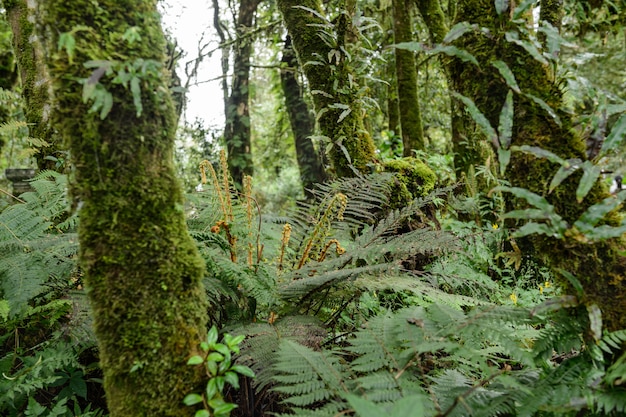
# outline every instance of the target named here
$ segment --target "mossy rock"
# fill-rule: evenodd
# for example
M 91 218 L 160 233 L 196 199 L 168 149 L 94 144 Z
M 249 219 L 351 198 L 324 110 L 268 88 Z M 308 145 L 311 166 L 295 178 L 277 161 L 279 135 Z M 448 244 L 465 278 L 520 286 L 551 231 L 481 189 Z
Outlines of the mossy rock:
M 436 181 L 436 176 L 430 167 L 423 162 L 413 157 L 406 157 L 406 158 L 384 161 L 383 166 L 384 172 L 393 172 L 395 180 L 391 187 L 391 197 L 390 206 L 393 208 L 399 208 L 404 206 L 409 202 L 416 198 L 424 196 L 431 192 L 434 188 Z

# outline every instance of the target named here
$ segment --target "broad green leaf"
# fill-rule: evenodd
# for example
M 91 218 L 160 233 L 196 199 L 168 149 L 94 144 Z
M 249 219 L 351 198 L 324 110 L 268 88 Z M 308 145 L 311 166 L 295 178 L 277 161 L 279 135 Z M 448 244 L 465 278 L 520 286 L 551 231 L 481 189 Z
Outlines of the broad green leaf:
M 189 394 L 183 399 L 183 403 L 188 406 L 191 406 L 202 402 L 202 396 L 196 393 L 191 393 L 193 394 Z
M 467 33 L 475 30 L 477 26 L 475 24 L 471 24 L 467 22 L 459 22 L 452 27 L 445 36 L 442 43 L 450 43 L 454 41 L 462 36 Z
M 576 191 L 576 197 L 579 204 L 589 192 L 598 179 L 601 174 L 601 168 L 590 161 L 585 161 L 582 166 L 584 172 Z
M 509 90 L 504 104 L 499 117 L 498 134 L 500 147 L 504 149 L 508 149 L 510 145 L 512 140 L 513 118 L 514 114 L 513 93 Z
M 603 226 L 598 226 L 584 233 L 586 238 L 591 241 L 598 241 L 616 238 L 620 237 L 626 233 L 626 224 L 618 227 L 614 227 L 606 225 L 601 225 Z
M 216 378 L 210 378 L 207 384 L 205 391 L 207 400 L 209 401 L 216 397 L 217 394 L 222 392 L 218 389 Z
M 102 105 L 100 113 L 100 119 L 103 121 L 110 112 L 113 106 L 113 97 L 111 93 L 107 91 L 104 91 L 102 97 Z
M 602 201 L 589 207 L 574 224 L 579 230 L 584 232 L 589 230 L 601 220 L 610 212 L 617 208 L 626 198 L 626 190 L 613 196 L 607 197 Z
M 337 121 L 337 123 L 339 123 L 343 120 L 351 113 L 352 109 L 351 108 L 347 108 L 349 109 L 344 110 L 340 115 Z
M 220 353 L 216 352 L 212 352 L 207 356 L 206 360 L 209 361 L 220 362 L 224 360 L 225 356 Z
M 513 237 L 521 237 L 529 235 L 538 234 L 543 234 L 549 236 L 554 236 L 555 234 L 553 229 L 546 224 L 542 224 L 531 222 L 524 225 L 517 230 L 513 233 Z M 561 237 L 557 235 L 556 237 Z
M 210 375 L 212 376 L 216 376 L 218 372 L 218 366 L 216 362 L 214 361 L 206 361 L 207 370 L 208 370 Z
M 567 163 L 562 165 L 554 176 L 550 184 L 549 189 L 549 194 L 564 181 L 568 177 L 572 174 L 578 169 L 579 169 L 582 162 L 580 159 L 576 158 L 574 159 L 569 159 L 566 161 Z
M 236 389 L 240 388 L 239 387 L 239 380 L 238 375 L 234 372 L 226 372 L 224 375 L 224 379 L 226 383 L 230 384 L 232 386 Z
M 463 50 L 451 45 L 442 45 L 437 47 L 436 47 L 429 51 L 429 54 L 445 53 L 446 55 L 458 58 L 465 62 L 470 62 L 479 67 L 479 63 L 473 55 L 467 51 Z
M 200 356 L 198 355 L 194 355 L 187 361 L 187 365 L 198 365 L 204 363 L 204 359 Z
M 207 410 L 198 410 L 194 415 L 194 417 L 211 417 L 210 412 Z
M 217 343 L 219 334 L 217 328 L 214 326 L 212 326 L 207 335 L 207 343 L 210 345 Z
M 499 72 L 501 76 L 502 76 L 509 87 L 510 88 L 517 93 L 521 93 L 521 90 L 515 78 L 515 76 L 509 67 L 506 63 L 500 60 L 497 60 L 491 63 Z
M 518 147 L 512 147 L 512 150 L 516 150 L 536 156 L 536 157 L 549 160 L 550 162 L 557 163 L 561 165 L 566 165 L 567 161 L 552 152 L 539 147 L 524 145 Z
M 241 365 L 234 365 L 231 367 L 231 371 L 235 372 L 241 375 L 248 377 L 252 378 L 256 375 L 254 373 L 249 367 Z
M 478 108 L 472 100 L 458 93 L 453 92 L 453 96 L 463 102 L 468 110 L 472 118 L 476 123 L 483 131 L 489 140 L 493 143 L 495 147 L 499 147 L 497 134 L 495 130 L 484 115 Z
M 505 37 L 508 42 L 516 44 L 520 46 L 526 50 L 534 59 L 545 65 L 548 65 L 548 61 L 541 53 L 537 47 L 532 41 L 528 40 L 520 40 L 518 32 L 510 31 L 505 33 Z
M 532 316 L 543 314 L 548 312 L 560 310 L 564 308 L 568 308 L 575 307 L 579 304 L 577 297 L 572 295 L 566 295 L 560 296 L 552 297 L 542 303 L 538 305 L 533 308 L 530 314 Z
M 613 126 L 610 133 L 606 138 L 602 146 L 600 153 L 603 155 L 610 151 L 614 150 L 621 149 L 622 142 L 626 133 L 626 114 L 622 114 L 622 115 L 618 120 Z
M 523 219 L 545 220 L 551 218 L 551 213 L 544 210 L 538 209 L 525 209 L 521 210 L 513 210 L 506 213 L 501 218 L 508 219 L 506 218 Z
M 554 207 L 543 197 L 524 188 L 516 187 L 509 187 L 501 186 L 499 187 L 495 187 L 494 191 L 509 192 L 517 197 L 525 199 L 528 203 L 540 209 L 548 211 L 554 212 Z
M 498 154 L 498 158 L 500 170 L 500 174 L 503 175 L 505 174 L 506 168 L 510 162 L 511 150 L 500 147 L 500 148 L 497 149 Z
M 544 100 L 531 94 L 525 94 L 525 96 L 531 99 L 549 114 L 560 127 L 562 123 L 559 116 L 558 115 Z
M 76 40 L 73 32 L 67 32 L 59 34 L 57 49 L 58 47 L 58 51 L 65 50 L 67 54 L 69 63 L 73 63 L 73 60 L 76 43 Z
M 509 6 L 509 0 L 495 0 L 494 5 L 495 3 L 495 8 L 498 15 L 500 15 L 504 13 L 508 10 Z

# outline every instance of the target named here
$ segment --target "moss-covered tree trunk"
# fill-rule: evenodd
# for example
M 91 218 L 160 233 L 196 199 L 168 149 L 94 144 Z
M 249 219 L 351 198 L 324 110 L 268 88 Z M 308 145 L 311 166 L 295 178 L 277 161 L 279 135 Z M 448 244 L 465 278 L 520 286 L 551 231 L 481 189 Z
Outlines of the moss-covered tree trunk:
M 201 282 L 205 268 L 186 227 L 181 190 L 173 166 L 173 145 L 175 130 L 175 116 L 164 66 L 165 44 L 155 0 L 93 2 L 89 0 L 48 0 L 44 2 L 29 1 L 36 19 L 39 39 L 46 39 L 45 58 L 53 84 L 54 106 L 50 109 L 53 125 L 69 143 L 74 169 L 71 192 L 80 209 L 79 254 L 87 292 L 91 303 L 108 406 L 112 417 L 153 416 L 191 416 L 195 411 L 181 403 L 185 395 L 200 388 L 203 376 L 196 369 L 185 364 L 206 332 L 207 304 Z M 87 88 L 87 95 L 103 101 L 96 111 L 90 111 L 93 102 L 83 103 L 83 85 Z M 17 52 L 30 54 L 26 48 Z M 22 18 L 21 24 L 31 24 Z
M 234 49 L 233 70 L 233 76 L 230 95 L 226 107 L 226 120 L 224 138 L 228 153 L 228 162 L 229 170 L 237 187 L 241 187 L 244 175 L 253 175 L 253 166 L 251 150 L 251 136 L 249 102 L 249 92 L 250 60 L 252 51 L 253 39 L 250 32 L 252 28 L 255 14 L 260 0 L 240 0 L 237 18 L 236 35 L 237 36 Z
M 26 0 L 4 0 L 4 5 L 13 34 L 12 41 L 17 60 L 25 106 L 25 117 L 29 127 L 29 136 L 39 141 L 34 147 L 36 151 L 35 158 L 39 169 L 58 169 L 58 162 L 65 158 L 61 150 L 60 140 L 55 133 L 50 123 L 51 91 L 51 80 L 44 60 L 42 43 L 34 36 L 35 28 L 33 21 L 32 11 L 28 8 Z
M 375 149 L 373 141 L 363 122 L 364 112 L 359 100 L 358 86 L 347 56 L 342 49 L 350 42 L 354 34 L 349 10 L 339 16 L 334 24 L 325 19 L 319 0 L 279 0 L 278 4 L 298 58 L 308 80 L 310 90 L 313 96 L 320 133 L 331 141 L 332 145 L 329 152 L 329 158 L 336 175 L 344 177 L 354 176 L 357 172 L 369 172 L 369 166 L 374 160 Z
M 480 71 L 472 64 L 456 60 L 452 64 L 452 76 L 457 90 L 474 101 L 493 126 L 498 126 L 498 119 L 509 88 L 500 74 L 491 64 L 496 60 L 504 61 L 514 74 L 521 93 L 514 94 L 513 146 L 530 145 L 550 151 L 565 159 L 573 158 L 586 159 L 585 142 L 572 127 L 569 115 L 558 110 L 562 103 L 562 93 L 554 77 L 552 67 L 538 61 L 517 43 L 507 41 L 505 34 L 518 32 L 507 11 L 497 14 L 492 0 L 460 0 L 458 5 L 457 21 L 465 21 L 490 30 L 488 36 L 482 33 L 465 34 L 456 45 L 473 54 L 480 64 Z M 513 152 L 507 171 L 507 178 L 512 186 L 526 189 L 545 197 L 570 227 L 562 239 L 544 235 L 532 235 L 529 241 L 538 256 L 544 256 L 558 276 L 560 270 L 566 270 L 575 275 L 584 288 L 585 298 L 581 301 L 588 305 L 595 304 L 602 310 L 604 323 L 610 331 L 626 327 L 626 264 L 624 237 L 596 242 L 586 241 L 572 225 L 591 206 L 610 196 L 602 182 L 597 182 L 581 203 L 577 202 L 576 191 L 581 178 L 580 172 L 571 176 L 552 192 L 548 192 L 549 184 L 560 165 L 520 152 Z M 559 122 L 536 102 L 540 99 L 558 112 Z M 618 225 L 619 219 L 612 213 L 605 219 L 606 225 Z M 511 201 L 516 208 L 524 208 L 523 202 Z
M 413 156 L 413 150 L 424 150 L 425 146 L 420 105 L 418 98 L 417 76 L 418 76 L 414 51 L 402 49 L 395 49 L 395 59 L 398 94 L 397 92 L 403 147 L 403 157 Z M 393 19 L 394 39 L 395 43 L 413 42 L 411 11 L 413 4 L 410 0 L 393 0 Z
M 11 30 L 4 12 L 0 12 L 0 89 L 8 91 L 14 88 L 17 78 L 17 71 L 15 63 L 15 56 L 14 56 L 11 44 Z M 0 106 L 0 125 L 10 120 L 11 116 L 8 106 Z M 0 155 L 5 144 L 5 138 L 0 135 Z
M 306 195 L 310 195 L 308 190 L 312 189 L 315 184 L 322 183 L 326 180 L 326 173 L 319 154 L 316 150 L 310 136 L 314 133 L 315 121 L 303 97 L 301 88 L 297 80 L 296 74 L 298 63 L 289 35 L 285 41 L 282 53 L 280 74 L 282 90 L 285 97 L 285 102 L 295 143 L 296 155 L 300 172 L 301 182 Z

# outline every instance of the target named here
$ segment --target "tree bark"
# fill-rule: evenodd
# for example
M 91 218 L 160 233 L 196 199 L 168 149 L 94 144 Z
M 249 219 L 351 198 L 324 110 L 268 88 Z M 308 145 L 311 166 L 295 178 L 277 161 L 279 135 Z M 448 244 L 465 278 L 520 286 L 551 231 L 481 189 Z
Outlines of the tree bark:
M 417 70 L 414 52 L 403 49 L 395 49 L 395 56 L 399 111 L 404 157 L 412 157 L 414 150 L 425 150 L 425 144 L 420 105 L 418 98 L 417 75 Z M 412 3 L 408 0 L 393 0 L 393 23 L 395 43 L 409 42 L 413 41 L 411 15 Z
M 319 0 L 279 0 L 278 5 L 289 33 L 300 63 L 307 77 L 312 94 L 319 127 L 321 134 L 327 137 L 332 145 L 329 152 L 329 159 L 336 175 L 342 177 L 350 177 L 362 172 L 369 172 L 374 161 L 375 149 L 373 141 L 363 122 L 364 113 L 358 98 L 358 87 L 347 57 L 341 49 L 350 42 L 353 35 L 352 23 L 348 13 L 340 15 L 334 24 L 324 18 Z
M 489 36 L 479 33 L 467 34 L 459 39 L 458 46 L 473 54 L 480 64 L 479 70 L 472 64 L 454 60 L 452 73 L 457 91 L 472 99 L 493 126 L 498 126 L 498 119 L 509 88 L 492 64 L 496 59 L 505 62 L 514 74 L 522 94 L 515 94 L 512 146 L 530 145 L 550 151 L 565 159 L 573 158 L 586 159 L 585 142 L 573 128 L 569 114 L 559 111 L 562 101 L 562 93 L 553 75 L 551 67 L 536 60 L 522 47 L 506 40 L 505 33 L 516 29 L 507 12 L 498 16 L 492 0 L 460 0 L 457 21 L 465 21 L 489 29 Z M 585 292 L 581 302 L 588 306 L 595 304 L 602 310 L 602 317 L 607 330 L 626 328 L 626 288 L 624 284 L 626 277 L 625 237 L 593 242 L 586 241 L 572 224 L 591 206 L 610 196 L 603 182 L 597 182 L 581 203 L 577 202 L 576 192 L 582 173 L 578 170 L 551 193 L 547 188 L 560 165 L 520 152 L 513 152 L 506 173 L 511 185 L 529 190 L 544 197 L 570 226 L 562 239 L 541 235 L 530 235 L 530 246 L 551 265 L 555 274 L 571 293 L 576 293 L 567 280 L 562 277 L 561 270 L 571 272 L 581 283 Z M 559 123 L 531 98 L 529 94 L 542 100 L 556 111 L 560 119 Z M 604 217 L 603 224 L 617 226 L 620 218 L 613 212 Z M 522 202 L 513 199 L 512 204 L 515 208 L 526 208 Z
M 79 255 L 87 292 L 91 303 L 108 406 L 111 417 L 156 416 L 191 416 L 196 411 L 181 404 L 185 394 L 201 389 L 202 375 L 199 368 L 186 366 L 187 359 L 197 352 L 197 346 L 206 333 L 206 297 L 200 281 L 206 269 L 186 228 L 182 194 L 173 165 L 173 148 L 176 124 L 164 63 L 165 44 L 155 0 L 142 0 L 99 3 L 88 0 L 49 0 L 44 2 L 29 2 L 37 22 L 37 36 L 45 41 L 45 60 L 53 83 L 54 105 L 50 110 L 54 127 L 68 140 L 75 168 L 71 191 L 80 208 Z M 90 111 L 93 102 L 83 102 L 83 86 L 111 94 L 111 111 Z M 31 59 L 32 51 L 26 48 L 17 50 L 21 60 Z M 24 37 L 26 20 L 20 18 L 16 38 Z M 130 73 L 136 78 L 125 84 L 117 78 Z M 96 63 L 94 67 L 86 68 L 86 62 Z
M 249 88 L 250 62 L 253 39 L 249 33 L 253 25 L 253 20 L 260 0 L 240 0 L 237 19 L 236 36 L 233 64 L 233 76 L 230 95 L 226 107 L 226 122 L 224 136 L 228 154 L 228 164 L 230 173 L 236 186 L 240 189 L 244 175 L 253 175 L 253 167 L 251 149 L 251 137 L 249 103 Z
M 32 19 L 26 0 L 3 1 L 7 12 L 7 17 L 13 33 L 13 50 L 16 51 L 16 56 L 22 89 L 22 95 L 25 100 L 25 117 L 29 127 L 29 136 L 36 139 L 43 141 L 41 146 L 34 146 L 36 152 L 34 156 L 39 169 L 58 170 L 56 162 L 64 158 L 61 149 L 60 139 L 55 133 L 50 123 L 51 91 L 51 80 L 44 60 L 42 45 L 35 35 L 35 25 L 28 19 Z
M 322 183 L 326 180 L 326 173 L 319 154 L 316 150 L 310 136 L 314 133 L 315 122 L 302 95 L 302 91 L 296 77 L 298 62 L 289 36 L 287 36 L 283 50 L 280 73 L 282 90 L 285 97 L 286 107 L 295 141 L 296 155 L 300 172 L 301 181 L 306 195 L 312 196 L 310 191 L 315 184 Z

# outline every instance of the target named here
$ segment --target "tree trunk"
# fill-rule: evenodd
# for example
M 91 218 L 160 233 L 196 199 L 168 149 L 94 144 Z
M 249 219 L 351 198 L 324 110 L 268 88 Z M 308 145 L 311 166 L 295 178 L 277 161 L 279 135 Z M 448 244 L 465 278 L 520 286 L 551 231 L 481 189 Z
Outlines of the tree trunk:
M 535 59 L 522 47 L 505 39 L 504 32 L 517 30 L 507 11 L 498 16 L 492 0 L 460 0 L 457 21 L 464 21 L 489 29 L 489 36 L 479 33 L 467 34 L 459 39 L 458 46 L 473 54 L 480 64 L 479 72 L 473 64 L 454 60 L 452 74 L 458 92 L 472 99 L 494 127 L 498 125 L 498 119 L 509 88 L 492 64 L 496 59 L 505 62 L 514 74 L 522 94 L 515 94 L 512 146 L 530 145 L 550 151 L 565 159 L 573 158 L 586 159 L 585 142 L 571 126 L 570 115 L 558 111 L 562 102 L 562 93 L 549 65 L 545 65 Z M 597 181 L 582 203 L 577 202 L 576 191 L 582 175 L 580 171 L 569 177 L 550 194 L 548 187 L 560 165 L 520 152 L 513 152 L 507 171 L 507 178 L 512 186 L 527 189 L 544 197 L 569 226 L 562 239 L 544 235 L 530 235 L 530 243 L 538 255 L 544 256 L 558 277 L 561 270 L 569 271 L 581 282 L 585 293 L 581 301 L 588 306 L 595 304 L 602 310 L 602 317 L 607 330 L 626 328 L 626 293 L 624 283 L 626 276 L 626 258 L 623 254 L 626 247 L 625 237 L 595 242 L 585 240 L 572 224 L 590 207 L 608 197 L 607 186 Z M 544 101 L 558 113 L 559 123 L 528 95 Z M 603 224 L 615 226 L 620 222 L 614 212 L 606 216 Z M 561 282 L 571 293 L 575 293 L 567 280 L 562 278 Z M 525 208 L 520 201 L 512 201 L 516 208 Z
M 37 8 L 35 15 L 40 38 L 46 40 L 46 62 L 53 81 L 54 106 L 51 110 L 53 125 L 69 143 L 75 170 L 71 192 L 80 207 L 79 255 L 87 292 L 91 303 L 108 406 L 111 417 L 154 416 L 191 416 L 196 411 L 181 404 L 185 395 L 201 387 L 202 376 L 198 368 L 186 366 L 187 359 L 194 354 L 206 331 L 206 297 L 200 282 L 206 269 L 186 228 L 182 193 L 173 166 L 173 147 L 176 124 L 164 63 L 165 44 L 155 0 L 98 3 L 88 0 L 27 2 Z M 21 18 L 16 37 L 24 36 L 28 20 Z M 18 48 L 22 60 L 30 59 L 32 51 Z M 101 99 L 104 106 L 92 108 L 93 99 Z M 92 100 L 83 103 L 83 87 Z M 132 76 L 125 84 L 120 80 L 126 73 Z
M 3 1 L 7 12 L 7 18 L 13 32 L 13 49 L 16 53 L 18 68 L 20 75 L 23 96 L 25 100 L 25 117 L 29 127 L 29 136 L 41 141 L 41 145 L 34 146 L 36 152 L 34 156 L 39 169 L 58 170 L 57 162 L 65 158 L 60 151 L 60 140 L 51 126 L 49 109 L 51 105 L 51 81 L 44 59 L 41 41 L 34 36 L 35 26 L 29 19 L 30 15 L 26 0 Z
M 363 122 L 364 113 L 358 97 L 358 87 L 347 56 L 342 50 L 354 35 L 349 11 L 339 16 L 334 24 L 324 19 L 319 0 L 279 0 L 278 5 L 282 14 L 300 63 L 307 77 L 312 95 L 320 131 L 322 135 L 327 137 L 331 144 L 329 159 L 336 174 L 341 177 L 350 177 L 362 172 L 369 172 L 374 161 L 375 149 L 373 141 Z
M 252 28 L 254 16 L 260 0 L 240 0 L 237 21 L 233 66 L 233 77 L 230 96 L 226 108 L 226 121 L 224 137 L 227 149 L 229 170 L 237 187 L 241 187 L 244 175 L 253 175 L 253 166 L 251 152 L 251 138 L 249 104 L 249 88 L 250 62 L 253 39 L 249 32 Z
M 285 41 L 281 62 L 282 64 L 280 73 L 282 90 L 285 97 L 286 106 L 295 142 L 296 153 L 302 185 L 306 195 L 311 196 L 310 191 L 315 184 L 322 183 L 326 180 L 326 173 L 319 154 L 316 150 L 310 136 L 314 133 L 315 122 L 302 95 L 302 91 L 295 75 L 298 67 L 298 61 L 292 46 L 290 37 L 288 35 Z
M 425 150 L 425 145 L 420 106 L 418 98 L 417 77 L 417 70 L 414 52 L 403 49 L 395 49 L 395 56 L 398 96 L 398 101 L 404 157 L 412 157 L 414 150 Z M 411 15 L 412 3 L 408 0 L 393 0 L 393 17 L 394 39 L 395 43 L 409 42 L 413 41 Z

